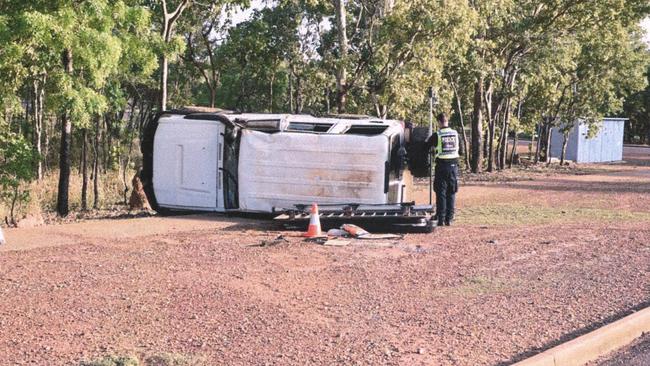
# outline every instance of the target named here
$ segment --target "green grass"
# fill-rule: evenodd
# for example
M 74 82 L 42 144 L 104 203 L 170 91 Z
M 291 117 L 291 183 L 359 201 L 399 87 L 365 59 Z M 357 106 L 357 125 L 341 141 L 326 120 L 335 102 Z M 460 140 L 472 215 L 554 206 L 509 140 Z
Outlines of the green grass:
M 100 359 L 88 362 L 84 361 L 80 363 L 80 366 L 141 366 L 140 362 L 137 357 L 131 356 L 114 356 L 106 356 Z
M 162 353 L 147 357 L 146 356 L 142 362 L 139 357 L 129 355 L 123 356 L 109 355 L 93 361 L 82 361 L 78 366 L 195 366 L 208 365 L 203 359 L 174 353 Z
M 505 281 L 497 278 L 490 278 L 486 276 L 479 275 L 474 277 L 468 278 L 462 285 L 451 290 L 454 293 L 461 295 L 480 295 L 501 292 L 511 288 Z
M 522 286 L 522 280 L 516 279 L 505 279 L 487 276 L 488 275 L 477 275 L 464 279 L 459 285 L 442 288 L 437 291 L 437 296 L 446 297 L 452 296 L 456 297 L 467 298 L 505 292 L 512 291 Z
M 603 208 L 558 207 L 543 207 L 512 203 L 510 204 L 491 204 L 483 206 L 469 207 L 459 210 L 458 223 L 474 225 L 526 225 L 545 224 L 561 222 L 566 223 L 593 222 L 631 222 L 650 221 L 650 212 L 636 212 Z

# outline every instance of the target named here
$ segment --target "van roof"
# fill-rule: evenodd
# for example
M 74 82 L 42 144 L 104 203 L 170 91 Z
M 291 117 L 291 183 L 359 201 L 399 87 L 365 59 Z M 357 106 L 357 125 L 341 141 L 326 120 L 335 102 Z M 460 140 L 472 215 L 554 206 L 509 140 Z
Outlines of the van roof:
M 307 133 L 346 134 L 375 135 L 381 134 L 390 135 L 401 132 L 404 126 L 403 121 L 384 119 L 367 116 L 360 116 L 338 115 L 323 117 L 317 117 L 305 114 L 246 113 L 195 113 L 203 118 L 196 118 L 205 120 L 206 115 L 222 116 L 233 122 L 243 125 L 250 129 L 256 129 L 269 132 L 274 131 L 300 132 Z M 193 113 L 180 113 L 171 110 L 165 117 L 182 116 L 184 120 L 191 119 Z

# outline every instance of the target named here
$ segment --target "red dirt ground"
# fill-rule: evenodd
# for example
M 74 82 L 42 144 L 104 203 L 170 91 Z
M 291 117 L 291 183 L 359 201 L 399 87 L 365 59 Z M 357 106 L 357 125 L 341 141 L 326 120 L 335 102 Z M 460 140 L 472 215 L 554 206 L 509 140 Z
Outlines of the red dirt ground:
M 107 355 L 175 353 L 198 357 L 200 364 L 254 365 L 355 364 L 425 365 L 484 365 L 507 364 L 584 332 L 650 301 L 650 148 L 626 149 L 627 164 L 591 166 L 568 170 L 532 170 L 491 176 L 490 181 L 465 184 L 460 190 L 458 225 L 427 235 L 410 235 L 396 242 L 356 243 L 347 247 L 326 247 L 303 242 L 295 233 L 280 232 L 267 222 L 210 215 L 185 217 L 95 221 L 6 231 L 9 244 L 0 248 L 0 359 L 2 364 L 73 365 Z M 288 242 L 269 247 L 252 246 L 284 234 Z M 427 193 L 421 189 L 418 198 L 424 200 Z

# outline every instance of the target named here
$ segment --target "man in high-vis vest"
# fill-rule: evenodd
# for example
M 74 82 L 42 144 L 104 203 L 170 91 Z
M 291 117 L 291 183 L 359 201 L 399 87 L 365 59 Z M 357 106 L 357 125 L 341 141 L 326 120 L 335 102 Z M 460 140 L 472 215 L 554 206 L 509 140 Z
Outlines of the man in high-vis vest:
M 439 124 L 439 130 L 430 137 L 429 144 L 430 147 L 435 147 L 435 165 L 434 188 L 436 195 L 436 209 L 437 225 L 440 226 L 444 225 L 449 226 L 453 222 L 455 209 L 455 196 L 458 190 L 458 181 L 459 137 L 457 132 L 453 129 L 449 127 L 447 116 L 443 113 L 436 116 Z

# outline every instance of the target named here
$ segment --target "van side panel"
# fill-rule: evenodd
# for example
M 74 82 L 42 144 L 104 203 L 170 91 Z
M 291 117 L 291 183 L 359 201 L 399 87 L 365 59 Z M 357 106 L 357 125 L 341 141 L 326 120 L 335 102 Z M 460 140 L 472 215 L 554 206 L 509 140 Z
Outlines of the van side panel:
M 250 130 L 242 130 L 239 160 L 239 201 L 241 211 L 262 212 L 270 212 L 274 209 L 291 208 L 296 204 L 309 204 L 315 201 L 322 204 L 339 204 L 354 203 L 375 204 L 388 203 L 385 189 L 386 163 L 389 158 L 389 144 L 387 136 L 335 135 L 283 132 L 271 134 Z
M 168 117 L 160 120 L 156 133 L 154 145 L 153 183 L 156 197 L 159 205 L 165 207 L 212 211 L 222 209 L 221 188 L 219 177 L 219 164 L 221 141 L 222 124 L 215 121 L 205 121 L 189 120 L 178 117 Z

